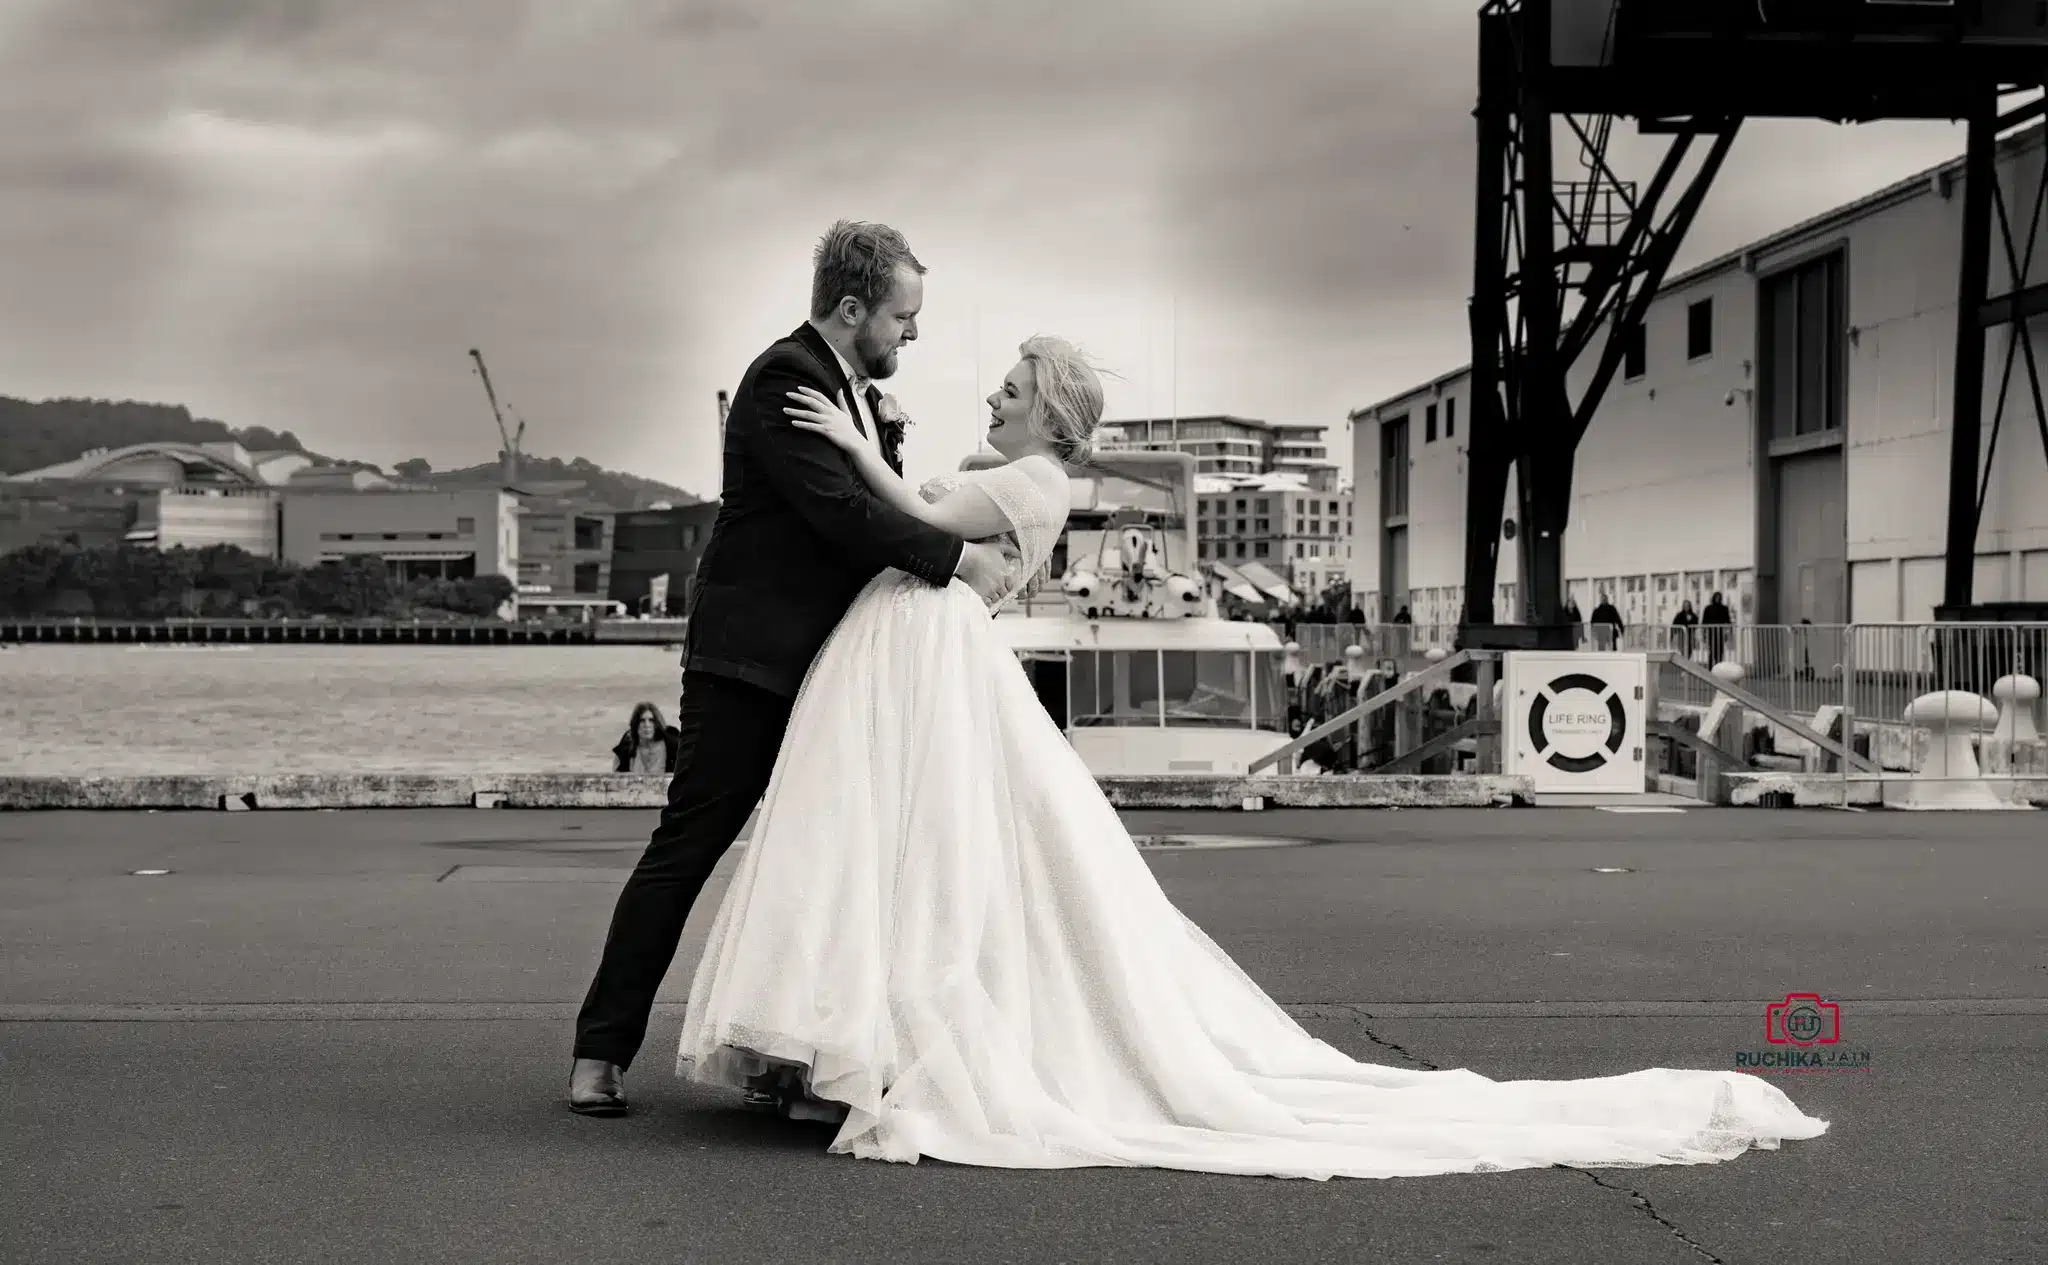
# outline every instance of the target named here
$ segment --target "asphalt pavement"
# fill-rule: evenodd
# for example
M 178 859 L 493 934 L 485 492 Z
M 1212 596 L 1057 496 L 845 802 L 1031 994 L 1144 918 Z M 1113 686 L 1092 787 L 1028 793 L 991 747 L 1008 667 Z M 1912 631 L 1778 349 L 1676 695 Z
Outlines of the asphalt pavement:
M 1795 991 L 1840 1004 L 1840 1049 L 1868 1054 L 1860 1067 L 1779 1076 L 1801 1107 L 1833 1122 L 1825 1137 L 1698 1168 L 1571 1170 L 1323 1183 L 1133 1170 L 1014 1171 L 865 1162 L 825 1154 L 831 1129 L 764 1118 L 671 1075 L 679 1009 L 728 861 L 692 920 L 629 1088 L 637 1110 L 623 1121 L 576 1118 L 563 1107 L 571 1024 L 621 881 L 652 825 L 649 812 L 413 812 L 0 814 L 0 1258 L 9 1262 L 340 1261 L 988 1262 L 1207 1261 L 1766 1262 L 2048 1261 L 2048 828 L 2038 814 L 1545 809 L 1126 814 L 1168 894 L 1313 1032 L 1362 1059 L 1475 1070 L 1499 1079 L 1596 1076 L 1655 1066 L 1727 1068 L 1765 1044 L 1765 1008 Z

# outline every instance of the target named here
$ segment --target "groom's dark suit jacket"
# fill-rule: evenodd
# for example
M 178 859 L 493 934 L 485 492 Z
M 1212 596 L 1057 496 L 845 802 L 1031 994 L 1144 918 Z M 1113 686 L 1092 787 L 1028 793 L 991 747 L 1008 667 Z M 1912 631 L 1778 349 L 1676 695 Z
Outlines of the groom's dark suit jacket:
M 790 391 L 808 385 L 846 406 L 851 388 L 830 346 L 808 323 L 771 346 L 746 370 L 728 412 L 724 443 L 722 504 L 698 568 L 689 610 L 685 669 L 735 678 L 784 696 L 795 696 L 811 662 L 860 589 L 876 574 L 892 565 L 935 586 L 949 583 L 961 555 L 962 541 L 880 501 L 863 482 L 850 456 L 819 435 L 796 428 L 784 412 Z M 882 452 L 900 475 L 901 423 L 883 425 Z M 870 385 L 867 397 L 871 415 L 881 394 Z

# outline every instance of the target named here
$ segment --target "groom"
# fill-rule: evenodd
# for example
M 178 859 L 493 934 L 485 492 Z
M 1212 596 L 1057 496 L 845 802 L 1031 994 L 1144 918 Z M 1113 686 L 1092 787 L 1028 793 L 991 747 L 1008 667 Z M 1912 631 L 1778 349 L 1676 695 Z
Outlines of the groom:
M 810 321 L 760 354 L 742 377 L 726 422 L 721 506 L 698 570 L 689 613 L 675 770 L 658 827 L 619 896 L 602 957 L 577 1021 L 569 1106 L 580 1114 L 616 1116 L 628 1109 L 622 1081 L 644 1038 L 652 1006 L 692 904 L 766 789 L 799 686 L 811 661 L 862 587 L 883 568 L 894 567 L 938 587 L 960 578 L 988 599 L 1002 591 L 1007 558 L 997 546 L 965 542 L 881 502 L 867 488 L 848 455 L 822 437 L 793 426 L 784 412 L 791 391 L 806 385 L 841 402 L 899 475 L 904 424 L 877 418 L 881 393 L 872 383 L 894 375 L 901 346 L 916 339 L 925 270 L 899 232 L 884 225 L 840 221 L 827 232 L 815 252 Z M 749 1100 L 773 1101 L 761 1090 Z

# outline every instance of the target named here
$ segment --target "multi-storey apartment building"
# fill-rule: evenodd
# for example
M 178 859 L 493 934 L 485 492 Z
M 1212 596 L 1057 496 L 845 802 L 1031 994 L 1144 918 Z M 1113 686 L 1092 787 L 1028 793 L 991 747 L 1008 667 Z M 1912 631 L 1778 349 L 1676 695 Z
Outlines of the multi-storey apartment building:
M 1324 437 L 1327 427 L 1318 424 L 1274 423 L 1229 415 L 1204 415 L 1184 418 L 1111 420 L 1102 423 L 1097 432 L 1098 445 L 1106 451 L 1181 451 L 1197 457 L 1197 474 L 1234 477 L 1282 472 L 1298 475 L 1310 489 L 1332 490 L 1337 484 L 1338 465 L 1329 459 Z

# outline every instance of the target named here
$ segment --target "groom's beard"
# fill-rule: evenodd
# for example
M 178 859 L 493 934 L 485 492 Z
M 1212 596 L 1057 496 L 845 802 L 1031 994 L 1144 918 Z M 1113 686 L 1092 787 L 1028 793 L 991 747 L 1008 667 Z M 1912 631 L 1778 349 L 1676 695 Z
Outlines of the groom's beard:
M 855 350 L 864 376 L 876 380 L 891 378 L 898 368 L 898 357 L 896 348 L 881 349 L 867 338 L 866 331 L 856 335 Z

